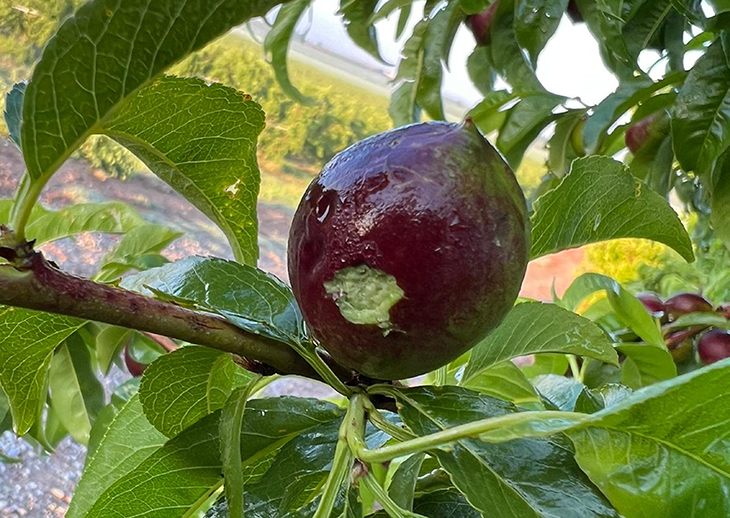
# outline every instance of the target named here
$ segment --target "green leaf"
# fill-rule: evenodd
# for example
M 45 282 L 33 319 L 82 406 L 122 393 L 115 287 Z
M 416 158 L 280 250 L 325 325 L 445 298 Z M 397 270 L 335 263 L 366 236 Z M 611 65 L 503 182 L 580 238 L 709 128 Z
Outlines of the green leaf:
M 106 202 L 104 203 L 75 204 L 56 211 L 49 211 L 36 204 L 30 216 L 26 230 L 26 236 L 31 239 L 35 239 L 37 245 L 87 232 L 96 232 L 117 234 L 125 233 L 145 224 L 145 220 L 131 207 L 121 202 Z M 0 200 L 0 221 L 9 222 L 13 200 Z
M 518 167 L 527 148 L 538 135 L 553 118 L 552 111 L 564 98 L 553 94 L 540 92 L 524 96 L 518 104 L 511 108 L 504 123 L 500 129 L 497 141 L 497 147 L 505 156 L 510 165 L 514 170 Z
M 100 271 L 94 279 L 101 282 L 107 282 L 117 279 L 123 274 L 133 269 L 143 269 L 138 260 L 141 257 L 159 253 L 182 234 L 167 227 L 151 224 L 146 224 L 135 228 L 126 233 L 112 253 L 105 255 Z
M 146 223 L 133 208 L 121 202 L 106 202 L 98 204 L 75 204 L 54 212 L 49 212 L 37 218 L 31 218 L 27 227 L 26 234 L 29 238 L 35 239 L 37 244 L 64 238 L 85 232 L 126 233 Z
M 40 407 L 45 398 L 44 386 L 53 351 L 57 346 L 83 325 L 83 321 L 62 316 L 5 306 L 0 306 L 0 359 L 0 382 L 10 402 L 15 431 L 19 435 L 25 434 L 36 421 Z
M 677 518 L 695 515 L 722 516 L 730 510 L 730 457 L 720 438 L 729 433 L 730 411 L 724 393 L 718 394 L 717 387 L 727 386 L 730 381 L 730 365 L 726 362 L 644 389 L 615 406 L 597 414 L 587 423 L 568 433 L 576 448 L 576 459 L 622 514 L 638 518 L 659 516 Z
M 622 31 L 625 39 L 627 50 L 632 57 L 636 59 L 641 51 L 648 47 L 652 41 L 659 33 L 662 28 L 665 21 L 671 12 L 673 12 L 672 5 L 670 0 L 655 0 L 651 1 L 644 1 L 639 7 L 631 18 L 624 26 Z
M 199 420 L 224 406 L 233 389 L 234 370 L 238 368 L 233 362 L 230 354 L 200 346 L 187 346 L 160 357 L 149 365 L 142 378 L 139 395 L 147 420 L 168 437 L 173 437 Z
M 476 46 L 467 59 L 467 71 L 471 80 L 474 85 L 485 98 L 491 94 L 500 91 L 494 89 L 494 83 L 496 79 L 496 74 L 493 68 L 491 54 L 489 47 Z
M 692 245 L 685 229 L 677 215 L 666 200 L 641 182 L 635 179 L 622 164 L 608 157 L 594 156 L 574 161 L 570 172 L 555 189 L 547 193 L 535 202 L 535 211 L 532 218 L 532 246 L 531 255 L 533 259 L 547 254 L 604 240 L 629 237 L 650 239 L 663 243 L 672 248 L 690 262 L 694 259 Z
M 102 440 L 116 417 L 129 400 L 137 394 L 139 385 L 139 378 L 131 378 L 114 389 L 110 403 L 100 411 L 92 426 L 88 443 L 87 445 L 86 466 L 88 466 Z
M 552 36 L 558 27 L 560 20 L 568 5 L 568 0 L 516 0 L 514 23 L 514 27 L 516 38 L 522 48 L 527 51 L 533 64 L 537 64 L 537 58 L 547 42 Z
M 520 369 L 527 378 L 530 379 L 543 374 L 557 374 L 564 375 L 569 367 L 568 361 L 565 354 L 551 354 L 537 354 L 532 356 L 532 363 L 520 366 Z
M 491 36 L 491 46 L 492 62 L 495 68 L 509 83 L 523 92 L 538 92 L 545 91 L 535 74 L 534 65 L 522 50 L 517 40 L 515 29 L 515 0 L 500 0 L 492 23 Z
M 367 22 L 373 24 L 378 21 L 387 17 L 394 12 L 410 6 L 413 2 L 413 0 L 389 0 L 379 7 Z M 396 39 L 398 39 L 399 35 L 396 35 Z
M 555 305 L 536 302 L 526 302 L 514 307 L 500 325 L 472 350 L 471 358 L 466 368 L 463 378 L 465 385 L 490 367 L 500 362 L 519 356 L 542 352 L 559 352 L 591 357 L 612 364 L 617 364 L 618 360 L 610 341 L 600 328 L 588 320 Z
M 577 462 L 608 497 L 620 513 L 637 518 L 702 516 L 724 516 L 730 508 L 730 455 L 722 440 L 730 431 L 730 406 L 727 393 L 717 389 L 730 383 L 730 360 L 725 360 L 676 378 L 647 387 L 611 406 L 571 425 L 548 423 L 544 420 L 522 423 L 511 430 L 503 429 L 484 435 L 482 439 L 492 441 L 510 440 L 516 437 L 540 437 L 558 432 L 566 432 L 575 446 Z
M 87 460 L 87 465 L 77 487 L 66 517 L 71 518 L 80 518 L 85 517 L 99 497 L 117 480 L 131 472 L 164 444 L 166 437 L 155 429 L 146 419 L 139 399 L 136 395 L 126 403 L 112 421 L 90 460 Z
M 635 389 L 651 385 L 657 382 L 677 377 L 677 368 L 670 353 L 664 348 L 655 347 L 639 344 L 621 344 L 616 347 L 617 351 L 623 354 L 627 357 L 623 364 L 621 373 L 622 384 L 630 388 Z
M 567 289 L 560 304 L 567 309 L 575 311 L 584 299 L 597 291 L 605 290 L 609 303 L 621 321 L 628 326 L 640 337 L 648 343 L 661 349 L 665 348 L 662 332 L 654 318 L 648 313 L 641 302 L 614 280 L 606 276 L 593 273 L 589 273 L 579 276 Z
M 555 131 L 548 144 L 549 151 L 547 164 L 549 171 L 559 178 L 564 177 L 568 171 L 571 163 L 577 156 L 573 145 L 574 133 L 579 131 L 579 126 L 587 120 L 586 114 L 586 110 L 572 110 L 560 115 L 557 119 L 555 127 Z
M 469 389 L 510 402 L 518 406 L 540 406 L 540 400 L 531 383 L 519 368 L 510 361 L 503 361 L 484 370 L 461 385 Z
M 207 416 L 166 443 L 149 456 L 131 471 L 118 479 L 102 493 L 86 516 L 90 518 L 116 516 L 131 516 L 139 513 L 151 518 L 175 518 L 184 516 L 207 499 L 221 484 L 221 468 L 219 438 L 218 434 L 220 413 L 216 412 Z M 324 423 L 330 423 L 342 416 L 342 411 L 330 403 L 308 399 L 285 397 L 249 401 L 245 410 L 241 440 L 241 456 L 245 469 L 270 452 L 280 448 L 299 435 Z
M 578 467 L 566 439 L 558 436 L 547 440 L 521 439 L 501 444 L 489 444 L 476 439 L 460 440 L 446 449 L 438 449 L 433 452 L 457 488 L 468 498 L 471 505 L 486 515 L 500 516 L 582 518 L 595 517 L 618 517 L 603 496 Z M 458 387 L 420 387 L 398 390 L 395 395 L 401 406 L 400 414 L 406 424 L 417 434 L 424 435 L 474 421 L 513 413 L 517 410 L 508 403 Z
M 667 197 L 672 187 L 672 170 L 674 155 L 671 135 L 658 141 L 648 142 L 637 151 L 630 164 L 630 170 L 633 175 L 644 182 L 651 188 L 663 197 Z
M 371 21 L 378 4 L 378 0 L 358 0 L 344 4 L 340 12 L 343 18 L 343 22 L 350 38 L 361 48 L 369 53 L 378 60 L 382 61 L 378 48 L 377 32 Z
M 648 98 L 658 87 L 659 83 L 655 83 L 643 76 L 622 81 L 616 90 L 600 102 L 586 122 L 583 133 L 585 147 L 589 150 L 597 150 L 605 138 L 609 129 L 621 115 L 643 98 Z
M 730 146 L 730 70 L 721 41 L 719 40 L 712 44 L 691 70 L 679 93 L 672 112 L 671 126 L 675 153 L 679 162 L 684 170 L 696 172 L 701 175 L 709 174 L 720 155 Z
M 178 301 L 220 314 L 236 325 L 248 331 L 288 343 L 298 344 L 306 341 L 304 321 L 290 288 L 274 276 L 253 267 L 217 258 L 190 257 L 157 269 L 147 271 L 126 279 L 121 283 L 125 288 L 140 291 L 150 288 L 155 294 L 166 296 Z
M 264 39 L 263 48 L 268 60 L 272 65 L 277 80 L 283 91 L 294 100 L 305 105 L 312 104 L 313 100 L 303 95 L 292 83 L 288 74 L 287 55 L 289 44 L 296 25 L 303 14 L 310 6 L 313 0 L 295 0 L 280 7 L 273 25 Z
M 411 35 L 404 45 L 401 55 L 396 78 L 397 85 L 392 94 L 389 107 L 389 114 L 395 127 L 420 121 L 420 108 L 416 101 L 419 80 L 425 54 L 424 45 L 428 22 L 422 20 L 416 24 Z
M 727 249 L 730 250 L 730 167 L 725 166 L 720 168 L 716 175 L 717 179 L 712 196 L 712 203 L 711 220 L 713 228 L 720 239 L 722 239 Z
M 244 479 L 242 469 L 241 446 L 240 442 L 243 417 L 247 401 L 251 394 L 255 384 L 255 379 L 248 386 L 240 387 L 234 390 L 229 399 L 222 408 L 219 427 L 221 454 L 223 475 L 225 479 L 225 493 L 229 508 L 229 513 L 235 518 L 244 518 Z
M 19 149 L 22 149 L 21 142 L 22 109 L 23 103 L 23 98 L 27 86 L 27 82 L 20 82 L 15 84 L 11 90 L 7 93 L 5 101 L 4 117 L 10 139 L 14 142 Z
M 134 95 L 170 66 L 229 30 L 253 17 L 262 15 L 279 2 L 275 0 L 259 0 L 248 2 L 229 0 L 211 2 L 207 0 L 169 1 L 151 3 L 147 0 L 94 0 L 85 4 L 70 18 L 66 20 L 47 44 L 26 89 L 23 110 L 22 147 L 30 178 L 35 182 L 43 183 L 88 136 L 98 131 L 104 120 L 126 105 Z
M 486 135 L 502 127 L 502 126 L 509 112 L 503 108 L 517 97 L 515 93 L 510 93 L 505 90 L 495 90 L 486 94 L 480 103 L 470 110 L 468 115 L 477 126 L 482 133 Z
M 461 14 L 456 3 L 451 3 L 436 12 L 427 23 L 421 49 L 423 53 L 417 76 L 416 102 L 433 120 L 441 120 L 445 119 L 441 90 L 443 75 L 442 59 L 445 53 L 447 57 L 454 34 L 454 20 L 459 20 Z
M 69 337 L 54 355 L 49 368 L 49 386 L 51 393 L 51 405 L 63 426 L 76 441 L 82 444 L 87 444 L 93 421 L 104 406 L 104 391 L 92 366 L 89 351 L 82 339 L 75 333 Z
M 116 358 L 123 348 L 131 339 L 133 332 L 129 329 L 113 326 L 106 326 L 96 335 L 96 357 L 97 363 L 102 374 L 107 375 L 114 359 Z
M 129 149 L 148 166 L 150 170 L 171 186 L 219 226 L 226 236 L 237 260 L 249 264 L 255 264 L 258 256 L 256 203 L 260 178 L 256 160 L 256 144 L 258 136 L 264 127 L 264 115 L 260 106 L 247 95 L 217 83 L 207 83 L 197 78 L 180 78 L 167 76 L 155 80 L 103 121 L 100 131 Z
M 432 518 L 482 518 L 483 515 L 473 508 L 469 504 L 465 497 L 455 491 L 449 490 L 437 490 L 439 491 L 430 492 L 418 497 L 414 502 L 413 510 L 417 513 Z
M 414 495 L 418 478 L 425 456 L 424 454 L 414 454 L 400 464 L 394 474 L 388 489 L 389 495 L 398 506 L 408 511 L 413 511 L 413 507 Z
M 582 383 L 575 379 L 553 374 L 549 374 L 536 377 L 533 381 L 536 390 L 560 411 L 574 411 L 578 399 L 585 387 Z

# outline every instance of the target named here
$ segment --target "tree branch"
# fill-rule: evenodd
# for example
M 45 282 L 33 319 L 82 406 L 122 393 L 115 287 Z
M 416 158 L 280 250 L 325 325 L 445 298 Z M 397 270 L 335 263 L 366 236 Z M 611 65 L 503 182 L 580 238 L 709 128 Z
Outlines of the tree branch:
M 319 379 L 313 368 L 291 348 L 285 344 L 242 330 L 216 315 L 187 309 L 172 303 L 160 301 L 134 292 L 84 279 L 63 272 L 46 260 L 40 252 L 28 249 L 11 259 L 6 252 L 1 254 L 15 264 L 0 265 L 0 304 L 60 314 L 119 326 L 170 337 L 236 354 L 246 359 L 241 363 L 247 368 L 263 374 L 290 374 Z M 326 358 L 335 372 L 345 380 L 352 379 L 352 373 Z

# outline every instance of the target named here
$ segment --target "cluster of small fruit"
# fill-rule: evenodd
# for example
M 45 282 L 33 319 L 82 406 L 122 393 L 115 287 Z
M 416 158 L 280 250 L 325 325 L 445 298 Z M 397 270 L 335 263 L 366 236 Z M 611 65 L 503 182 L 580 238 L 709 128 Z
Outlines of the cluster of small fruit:
M 697 322 L 697 324 L 678 329 L 675 324 L 679 318 L 687 315 L 701 313 L 718 313 L 730 321 L 730 303 L 724 303 L 714 308 L 711 302 L 701 295 L 696 293 L 682 293 L 672 296 L 663 302 L 655 293 L 642 293 L 636 296 L 653 317 L 659 318 L 663 327 L 665 342 L 675 361 L 679 363 L 687 361 L 694 357 L 695 350 L 702 364 L 710 364 L 721 360 L 730 357 L 730 333 L 727 329 L 714 327 L 706 323 Z

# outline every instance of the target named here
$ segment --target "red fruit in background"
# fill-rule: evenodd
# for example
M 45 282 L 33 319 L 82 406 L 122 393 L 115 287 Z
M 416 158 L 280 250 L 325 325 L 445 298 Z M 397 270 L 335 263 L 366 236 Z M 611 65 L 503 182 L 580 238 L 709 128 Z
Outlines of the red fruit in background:
M 142 376 L 147 367 L 147 365 L 137 362 L 132 356 L 129 351 L 129 347 L 125 347 L 124 352 L 124 358 L 125 364 L 130 374 L 134 377 L 138 377 Z
M 577 23 L 583 22 L 583 17 L 578 7 L 576 0 L 570 0 L 567 7 L 567 14 L 569 18 L 574 24 Z
M 483 46 L 488 45 L 491 41 L 491 31 L 494 17 L 499 5 L 499 0 L 497 0 L 484 11 L 480 13 L 467 16 L 466 22 L 472 33 L 478 45 Z
M 705 328 L 702 326 L 695 326 L 693 327 L 673 332 L 665 336 L 665 342 L 668 350 L 676 363 L 680 363 L 690 359 L 693 349 L 693 338 Z
M 702 312 L 709 312 L 713 310 L 713 306 L 707 299 L 700 295 L 695 293 L 681 293 L 676 295 L 675 295 L 666 300 L 665 305 L 666 311 L 673 316 L 678 316 L 691 313 Z
M 647 140 L 650 132 L 649 127 L 652 121 L 652 117 L 648 117 L 639 121 L 633 125 L 626 131 L 625 138 L 625 143 L 632 153 L 636 153 L 644 144 Z
M 652 316 L 659 317 L 663 315 L 666 309 L 664 304 L 660 298 L 656 294 L 649 292 L 643 292 L 645 293 L 640 293 L 636 296 L 646 309 Z
M 476 344 L 499 323 L 513 305 L 524 277 L 529 251 L 528 215 L 522 191 L 504 160 L 469 121 L 461 125 L 436 122 L 406 126 L 360 141 L 333 158 L 308 188 L 294 216 L 289 239 L 288 268 L 293 291 L 311 331 L 336 361 L 374 379 L 400 379 L 422 374 L 448 363 Z
M 710 364 L 724 359 L 730 357 L 730 333 L 724 330 L 714 329 L 704 334 L 700 339 L 698 343 L 698 353 L 703 364 Z

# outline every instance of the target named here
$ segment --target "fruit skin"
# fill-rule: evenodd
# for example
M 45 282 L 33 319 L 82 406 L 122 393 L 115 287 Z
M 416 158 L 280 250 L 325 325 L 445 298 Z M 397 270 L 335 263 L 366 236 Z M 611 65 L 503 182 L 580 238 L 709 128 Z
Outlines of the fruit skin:
M 640 293 L 636 296 L 643 305 L 647 311 L 651 314 L 656 317 L 660 317 L 664 314 L 666 309 L 664 304 L 660 298 L 656 294 L 648 292 L 643 292 L 645 293 Z
M 574 24 L 579 23 L 584 21 L 582 14 L 579 9 L 576 0 L 570 0 L 568 4 L 566 12 L 569 18 Z
M 410 125 L 366 139 L 343 151 L 329 162 L 307 190 L 295 214 L 289 238 L 288 266 L 292 289 L 313 334 L 336 361 L 370 377 L 383 380 L 407 378 L 431 371 L 454 359 L 480 341 L 511 309 L 521 286 L 529 256 L 529 223 L 524 196 L 513 174 L 498 152 L 481 136 L 470 120 L 461 125 L 438 122 Z M 392 327 L 389 332 L 376 325 L 356 324 L 344 318 L 333 297 L 325 288 L 342 269 L 363 265 L 394 277 L 404 295 L 388 310 Z
M 724 359 L 730 357 L 730 333 L 724 330 L 714 329 L 704 334 L 700 339 L 698 343 L 698 351 L 700 359 L 704 364 L 710 364 Z
M 702 326 L 696 326 L 673 332 L 665 336 L 665 342 L 668 350 L 676 363 L 681 363 L 690 359 L 693 351 L 693 338 L 705 328 Z
M 667 313 L 674 317 L 686 314 L 698 312 L 708 312 L 713 311 L 713 307 L 711 303 L 701 295 L 694 293 L 681 293 L 671 297 L 665 301 L 665 305 Z
M 139 377 L 143 375 L 148 366 L 144 364 L 137 362 L 132 356 L 129 350 L 129 346 L 125 346 L 124 351 L 124 359 L 126 367 L 130 374 L 134 377 Z
M 466 22 L 479 46 L 487 46 L 491 41 L 491 33 L 494 17 L 499 6 L 499 0 L 497 0 L 484 11 L 480 13 L 471 15 L 468 16 Z
M 625 144 L 634 155 L 650 141 L 664 138 L 669 132 L 669 118 L 665 112 L 661 111 L 644 118 L 635 123 L 626 131 L 625 138 Z

